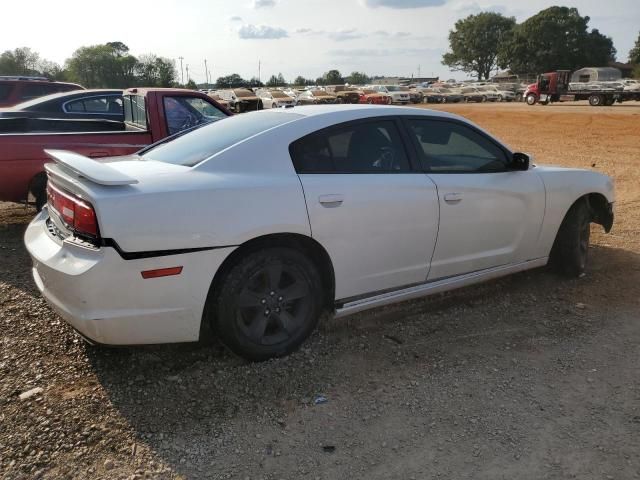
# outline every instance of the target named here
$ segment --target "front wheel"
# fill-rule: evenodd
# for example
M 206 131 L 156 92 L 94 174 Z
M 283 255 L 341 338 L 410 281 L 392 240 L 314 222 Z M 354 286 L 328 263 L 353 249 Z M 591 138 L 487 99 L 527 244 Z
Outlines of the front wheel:
M 531 106 L 531 105 L 535 105 L 536 102 L 537 104 L 537 98 L 535 94 L 528 94 L 526 98 L 526 103 Z
M 224 344 L 235 353 L 249 360 L 260 361 L 289 354 L 300 346 L 316 327 L 322 312 L 322 289 L 320 276 L 314 264 L 298 251 L 287 248 L 269 248 L 248 255 L 228 272 L 215 296 L 213 311 L 216 319 L 211 322 Z
M 560 227 L 550 254 L 550 264 L 560 273 L 569 277 L 577 277 L 584 273 L 587 264 L 590 233 L 591 212 L 586 201 L 582 200 L 574 204 L 567 213 Z

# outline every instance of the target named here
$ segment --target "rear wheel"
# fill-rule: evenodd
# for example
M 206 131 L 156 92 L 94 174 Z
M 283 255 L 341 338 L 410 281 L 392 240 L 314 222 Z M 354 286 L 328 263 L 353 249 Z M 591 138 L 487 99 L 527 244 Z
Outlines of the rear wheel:
M 585 270 L 587 264 L 590 235 L 590 231 L 591 213 L 588 205 L 585 200 L 581 200 L 573 205 L 567 213 L 561 225 L 556 237 L 550 256 L 550 263 L 559 273 L 571 277 L 576 277 L 581 275 Z
M 315 266 L 302 254 L 295 250 L 286 248 L 270 248 L 250 254 L 231 269 L 223 280 L 212 309 L 215 316 L 214 327 L 224 344 L 235 353 L 249 360 L 260 361 L 285 355 L 297 349 L 316 327 L 322 310 L 322 289 L 320 276 Z
M 601 106 L 604 102 L 604 98 L 602 95 L 598 95 L 594 94 L 589 97 L 589 104 L 592 106 Z
M 31 180 L 29 187 L 29 192 L 33 198 L 36 208 L 38 212 L 42 210 L 47 201 L 46 187 L 47 183 L 47 179 L 46 174 L 42 173 L 37 175 Z
M 503 96 L 501 94 L 499 95 L 498 96 L 497 101 L 500 102 L 504 101 L 503 100 Z

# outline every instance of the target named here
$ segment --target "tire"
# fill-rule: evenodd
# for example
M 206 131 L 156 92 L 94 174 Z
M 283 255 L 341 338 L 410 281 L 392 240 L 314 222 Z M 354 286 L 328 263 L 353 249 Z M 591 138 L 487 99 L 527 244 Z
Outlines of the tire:
M 39 213 L 45 205 L 47 201 L 47 192 L 46 194 L 47 179 L 46 174 L 42 173 L 37 175 L 31 180 L 29 187 L 29 192 L 34 199 L 35 207 Z
M 517 93 L 515 97 L 515 101 L 518 102 L 522 102 L 523 100 L 523 94 L 521 93 Z
M 498 95 L 497 102 L 501 102 L 503 101 L 503 97 L 502 95 Z
M 301 253 L 290 248 L 269 248 L 248 255 L 231 268 L 222 281 L 218 293 L 214 292 L 213 308 L 205 309 L 214 313 L 214 321 L 208 320 L 222 341 L 231 351 L 244 358 L 253 361 L 261 361 L 289 354 L 298 348 L 317 326 L 322 310 L 322 285 L 320 276 L 314 264 Z
M 604 98 L 602 95 L 598 95 L 594 94 L 589 97 L 589 104 L 592 106 L 601 106 L 604 102 Z
M 605 99 L 604 105 L 606 106 L 610 106 L 614 105 L 615 101 L 615 98 L 613 97 L 609 97 Z
M 335 103 L 338 104 L 343 104 L 344 102 L 345 101 L 341 98 L 339 97 L 337 98 Z
M 588 252 L 590 233 L 591 212 L 587 203 L 585 200 L 580 200 L 571 207 L 565 216 L 557 234 L 550 256 L 550 264 L 560 273 L 568 277 L 577 277 L 584 273 L 588 258 Z
M 374 99 L 368 99 L 367 102 L 368 104 L 372 104 L 374 103 L 373 100 Z
M 274 109 L 274 108 L 278 108 L 278 106 L 275 102 L 271 104 L 271 108 Z
M 487 101 L 487 97 L 484 95 L 483 94 L 481 101 L 483 103 Z
M 528 94 L 526 98 L 526 103 L 531 106 L 536 104 L 537 102 L 537 98 L 535 94 Z

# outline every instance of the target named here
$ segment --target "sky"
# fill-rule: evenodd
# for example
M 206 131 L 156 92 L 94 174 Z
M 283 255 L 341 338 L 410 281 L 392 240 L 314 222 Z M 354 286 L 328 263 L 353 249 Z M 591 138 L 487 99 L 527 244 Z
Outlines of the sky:
M 467 77 L 464 73 L 451 71 L 440 63 L 448 44 L 447 37 L 456 20 L 481 11 L 492 11 L 515 17 L 520 22 L 555 3 L 542 0 L 183 0 L 111 0 L 107 2 L 92 0 L 30 0 L 26 2 L 3 2 L 3 24 L 0 30 L 0 51 L 28 46 L 45 58 L 61 64 L 80 46 L 120 41 L 128 45 L 133 55 L 152 53 L 176 60 L 179 76 L 181 56 L 185 81 L 187 65 L 190 77 L 198 83 L 205 81 L 205 58 L 212 79 L 233 73 L 249 78 L 259 74 L 263 81 L 281 72 L 289 82 L 299 75 L 313 79 L 335 67 L 344 75 L 354 71 L 362 71 L 370 75 L 407 76 L 438 76 L 443 79 Z M 589 26 L 612 38 L 618 51 L 618 60 L 625 61 L 640 31 L 640 0 L 568 0 L 559 4 L 578 8 L 580 14 L 591 17 Z

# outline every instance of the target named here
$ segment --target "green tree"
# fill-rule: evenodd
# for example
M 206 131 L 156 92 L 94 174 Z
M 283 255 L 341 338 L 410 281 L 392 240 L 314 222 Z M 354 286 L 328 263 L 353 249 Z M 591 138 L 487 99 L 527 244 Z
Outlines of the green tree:
M 324 73 L 323 77 L 324 85 L 334 85 L 343 84 L 344 80 L 339 71 L 334 69 Z
M 248 82 L 249 86 L 252 87 L 264 87 L 264 83 L 254 76 Z
M 177 73 L 174 62 L 175 61 L 152 54 L 141 55 L 135 67 L 135 71 L 137 75 L 136 83 L 142 86 L 155 87 L 169 87 L 177 85 Z
M 0 75 L 38 75 L 42 73 L 38 68 L 40 61 L 39 54 L 26 47 L 21 47 L 12 51 L 8 50 L 4 52 L 0 55 Z
M 128 47 L 121 42 L 112 42 L 105 44 L 81 47 L 75 51 L 66 64 L 70 79 L 78 82 L 89 88 L 125 88 L 132 85 L 136 78 L 134 74 L 137 67 L 137 59 L 128 53 Z
M 587 66 L 605 66 L 610 61 L 615 59 L 616 52 L 611 39 L 603 35 L 597 30 L 588 31 L 589 16 L 582 17 L 576 8 L 554 6 L 541 11 L 515 27 L 509 41 L 504 44 L 500 54 L 500 66 L 509 68 L 513 73 L 538 73 L 564 69 L 572 70 Z
M 640 32 L 633 48 L 629 51 L 629 63 L 636 64 L 640 65 Z
M 196 90 L 199 88 L 193 79 L 189 79 L 185 86 L 186 89 Z
M 345 79 L 349 84 L 360 85 L 364 85 L 369 83 L 370 79 L 365 73 L 361 72 L 354 71 Z
M 275 87 L 282 86 L 286 85 L 286 82 L 281 72 L 277 76 L 276 75 L 272 75 L 266 84 L 269 87 Z
M 498 13 L 490 12 L 482 12 L 476 15 L 471 15 L 456 22 L 454 29 L 449 32 L 449 45 L 450 51 L 443 55 L 442 63 L 453 69 L 476 75 L 479 80 L 488 79 L 493 71 L 497 66 L 498 55 L 501 44 L 508 39 L 516 23 L 515 18 L 511 17 L 506 17 Z
M 249 82 L 241 77 L 239 74 L 235 73 L 224 77 L 220 77 L 216 80 L 216 84 L 217 88 L 230 88 L 247 87 L 249 84 Z
M 308 80 L 304 77 L 299 75 L 299 76 L 296 77 L 293 82 L 293 85 L 306 85 L 308 84 Z

